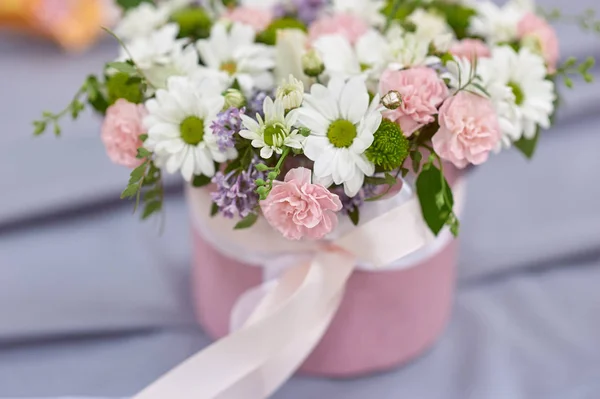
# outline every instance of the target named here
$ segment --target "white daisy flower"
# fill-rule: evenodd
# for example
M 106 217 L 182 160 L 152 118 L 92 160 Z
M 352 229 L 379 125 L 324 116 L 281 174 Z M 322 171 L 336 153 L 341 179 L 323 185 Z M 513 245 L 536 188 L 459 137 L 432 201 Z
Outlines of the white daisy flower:
M 346 82 L 341 78 L 333 77 L 327 87 L 319 84 L 312 85 L 311 94 L 306 94 L 304 103 L 300 110 L 298 123 L 312 131 L 304 143 L 304 154 L 314 162 L 314 174 L 317 182 L 327 187 L 334 183 L 343 184 L 345 193 L 351 197 L 355 196 L 363 185 L 364 177 L 373 175 L 375 167 L 365 156 L 365 152 L 373 142 L 375 133 L 381 124 L 382 115 L 379 109 L 379 96 L 377 95 L 369 105 L 369 96 L 364 80 L 357 76 Z
M 229 148 L 224 151 L 220 150 L 215 136 L 211 128 L 211 124 L 223 107 L 225 98 L 221 95 L 221 87 L 208 79 L 193 79 L 186 77 L 171 77 L 168 81 L 168 86 L 166 90 L 158 90 L 155 99 L 151 99 L 146 102 L 148 114 L 144 121 L 148 131 L 148 138 L 145 142 L 145 146 L 155 153 L 157 166 L 166 168 L 167 172 L 173 173 L 180 169 L 185 181 L 190 181 L 194 175 L 203 175 L 211 177 L 215 174 L 215 167 L 214 162 L 223 162 L 237 158 L 237 151 L 233 148 Z
M 274 85 L 273 75 L 271 71 L 275 66 L 273 49 L 265 45 L 255 43 L 255 32 L 251 27 L 243 24 L 233 23 L 228 31 L 228 24 L 218 23 L 212 27 L 210 38 L 198 40 L 196 44 L 201 58 L 205 65 L 202 69 L 204 75 L 222 81 L 228 86 L 237 80 L 245 94 L 249 94 L 254 87 L 260 90 L 271 90 Z
M 304 83 L 290 74 L 287 80 L 283 80 L 276 90 L 276 98 L 280 100 L 283 104 L 285 110 L 290 110 L 298 107 L 302 104 L 304 93 Z
M 258 113 L 255 120 L 245 115 L 241 115 L 242 121 L 245 129 L 240 131 L 239 135 L 251 141 L 252 146 L 256 148 L 261 148 L 260 154 L 262 158 L 267 159 L 271 158 L 274 153 L 281 154 L 284 147 L 301 149 L 303 137 L 298 130 L 293 127 L 296 124 L 298 116 L 298 109 L 289 111 L 286 116 L 284 104 L 282 100 L 278 98 L 274 102 L 270 97 L 266 97 L 263 103 L 264 119 Z
M 535 136 L 538 126 L 545 129 L 550 128 L 550 117 L 554 110 L 555 91 L 553 82 L 546 79 L 547 71 L 543 58 L 533 53 L 528 48 L 522 48 L 518 53 L 509 46 L 503 46 L 492 49 L 492 58 L 480 60 L 480 75 L 500 115 L 512 123 L 503 125 L 503 144 L 506 148 L 513 142 L 523 137 L 530 139 Z
M 388 31 L 387 37 L 389 41 L 389 57 L 390 59 L 389 68 L 394 69 L 402 69 L 419 66 L 432 65 L 440 61 L 438 57 L 429 55 L 429 49 L 432 41 L 426 37 L 418 35 L 412 32 L 404 32 L 401 28 L 397 27 Z
M 346 37 L 339 35 L 325 35 L 316 40 L 313 46 L 321 57 L 325 66 L 326 75 L 330 77 L 335 76 L 346 79 L 356 76 L 363 76 L 368 82 L 369 88 L 376 87 L 378 79 L 389 62 L 390 47 L 384 36 L 375 30 L 370 30 L 358 39 L 354 48 Z
M 530 0 L 511 0 L 501 7 L 488 0 L 477 2 L 474 6 L 477 14 L 470 20 L 469 32 L 482 37 L 488 42 L 493 44 L 510 42 L 517 39 L 517 31 L 518 23 L 526 12 L 534 10 Z
M 150 2 L 143 2 L 138 6 L 127 11 L 114 29 L 115 34 L 121 39 L 125 41 L 129 41 L 137 37 L 145 37 L 149 35 L 154 31 L 167 23 L 170 15 L 170 9 L 162 4 L 158 6 Z
M 358 16 L 362 18 L 371 25 L 376 26 L 384 26 L 386 18 L 381 12 L 385 6 L 386 0 L 333 0 L 333 11 L 336 13 L 350 13 Z
M 454 57 L 454 60 L 447 63 L 446 68 L 446 72 L 440 76 L 446 80 L 453 93 L 460 89 L 465 90 L 486 97 L 490 98 L 494 106 L 498 119 L 503 138 L 501 143 L 497 150 L 498 151 L 504 146 L 510 146 L 511 142 L 510 137 L 520 137 L 522 130 L 515 108 L 511 105 L 514 100 L 512 89 L 501 82 L 494 80 L 494 71 L 490 67 L 494 63 L 486 63 L 479 60 L 475 71 L 473 65 L 467 58 L 459 57 Z
M 131 57 L 135 63 L 142 71 L 154 88 L 166 88 L 167 79 L 172 76 L 191 76 L 199 71 L 199 65 L 198 54 L 193 46 L 185 46 L 187 40 L 183 39 L 177 39 L 178 27 L 176 24 L 168 24 L 163 27 L 151 33 L 145 37 L 137 37 L 130 42 L 127 47 L 129 52 L 122 49 L 118 61 L 125 61 Z

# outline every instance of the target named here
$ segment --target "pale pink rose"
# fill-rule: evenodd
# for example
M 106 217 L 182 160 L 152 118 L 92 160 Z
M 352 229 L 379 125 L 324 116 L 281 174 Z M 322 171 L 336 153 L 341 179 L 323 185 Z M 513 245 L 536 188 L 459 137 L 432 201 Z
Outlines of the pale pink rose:
M 462 57 L 467 59 L 472 62 L 476 58 L 487 58 L 491 57 L 491 52 L 489 48 L 483 41 L 476 39 L 464 39 L 453 44 L 450 49 L 450 53 L 457 57 Z
M 550 72 L 551 73 L 555 72 L 559 57 L 559 42 L 554 28 L 544 19 L 532 13 L 528 13 L 519 21 L 518 28 L 518 34 L 520 39 L 535 39 L 540 48 L 541 53 L 545 60 Z
M 261 208 L 264 215 L 269 224 L 283 234 L 284 238 L 298 240 L 304 237 L 311 239 L 320 239 L 330 232 L 337 226 L 338 218 L 336 213 L 342 209 L 340 198 L 321 185 L 311 183 L 311 169 L 300 167 L 291 170 L 287 173 L 283 182 L 275 181 L 273 187 L 266 200 L 261 201 Z
M 448 89 L 445 83 L 432 68 L 425 67 L 417 67 L 399 71 L 385 70 L 381 78 L 379 89 L 382 96 L 393 90 L 398 91 L 403 99 L 400 108 L 383 112 L 385 117 L 399 124 L 405 135 L 409 136 L 421 127 L 434 121 L 434 116 L 438 112 L 437 108 L 448 97 Z
M 118 99 L 113 105 L 108 108 L 101 130 L 101 138 L 105 146 L 108 156 L 114 163 L 131 168 L 137 167 L 141 164 L 142 160 L 136 158 L 137 150 L 143 144 L 139 137 L 146 132 L 142 122 L 143 118 L 147 114 L 145 106 L 131 103 L 123 99 Z
M 364 20 L 354 15 L 342 13 L 329 16 L 322 17 L 313 23 L 309 29 L 309 39 L 311 43 L 315 42 L 319 37 L 336 34 L 341 35 L 347 39 L 353 46 L 358 40 L 358 39 L 368 31 L 369 27 Z
M 432 139 L 433 148 L 442 159 L 449 161 L 459 168 L 463 168 L 470 163 L 477 165 L 487 161 L 490 151 L 496 147 L 500 140 L 501 134 L 497 115 L 490 100 L 470 92 L 462 91 L 454 96 L 447 99 L 439 110 L 439 122 L 440 128 Z
M 274 17 L 272 12 L 266 9 L 251 7 L 240 6 L 228 11 L 224 16 L 225 19 L 234 22 L 242 23 L 250 26 L 258 32 L 265 30 L 273 20 Z

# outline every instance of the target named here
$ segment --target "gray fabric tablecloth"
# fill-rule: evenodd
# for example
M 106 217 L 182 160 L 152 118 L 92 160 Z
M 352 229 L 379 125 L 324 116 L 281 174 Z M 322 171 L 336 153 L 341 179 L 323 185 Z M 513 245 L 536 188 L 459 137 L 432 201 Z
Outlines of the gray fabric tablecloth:
M 131 216 L 131 207 L 117 199 L 129 172 L 108 163 L 98 137 L 99 120 L 87 113 L 78 124 L 65 124 L 64 138 L 31 138 L 30 122 L 44 109 L 62 107 L 87 73 L 96 69 L 117 50 L 107 42 L 84 54 L 70 57 L 47 45 L 0 34 L 0 227 L 0 397 L 40 397 L 70 395 L 121 397 L 131 395 L 210 341 L 196 324 L 190 302 L 188 219 L 178 177 L 169 179 L 167 228 L 163 236 Z M 564 93 L 565 101 L 557 127 L 543 135 L 536 159 L 529 164 L 516 152 L 504 152 L 471 173 L 461 244 L 460 278 L 454 314 L 446 332 L 434 348 L 413 363 L 389 372 L 348 381 L 295 377 L 274 396 L 283 399 L 307 398 L 532 399 L 595 399 L 600 397 L 600 295 L 597 289 L 600 278 L 600 178 L 600 133 L 600 92 L 598 83 Z M 563 52 L 576 55 L 600 54 L 600 39 L 579 34 L 577 28 L 561 26 Z M 593 0 L 568 3 L 573 13 L 598 4 Z M 545 3 L 564 7 L 567 3 L 554 0 Z

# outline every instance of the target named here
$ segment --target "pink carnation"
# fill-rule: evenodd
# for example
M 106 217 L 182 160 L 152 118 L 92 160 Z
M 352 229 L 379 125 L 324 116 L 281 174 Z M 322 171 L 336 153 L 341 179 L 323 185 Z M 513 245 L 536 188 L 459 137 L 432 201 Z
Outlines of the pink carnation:
M 338 196 L 332 193 L 323 186 L 311 183 L 311 170 L 301 167 L 290 170 L 287 174 L 283 182 L 276 181 L 267 199 L 261 202 L 261 209 L 268 223 L 283 234 L 285 238 L 298 240 L 304 237 L 311 239 L 321 239 L 336 227 L 338 220 L 336 213 L 342 209 L 342 205 Z
M 490 100 L 472 93 L 462 91 L 446 100 L 440 109 L 439 116 L 439 122 L 440 128 L 432 139 L 433 148 L 440 157 L 451 162 L 459 168 L 464 168 L 468 163 L 481 164 L 488 159 L 489 152 L 498 145 L 501 135 L 498 119 L 493 106 Z
M 434 115 L 438 113 L 437 108 L 445 99 L 448 95 L 448 89 L 443 80 L 439 78 L 435 70 L 425 67 L 417 67 L 399 71 L 387 70 L 382 75 L 379 88 L 382 96 L 393 90 L 399 91 L 403 101 L 399 108 L 385 112 L 383 116 L 399 124 L 405 135 L 409 136 L 421 127 L 434 121 Z
M 483 41 L 476 39 L 464 39 L 452 45 L 450 49 L 451 54 L 457 57 L 462 57 L 467 59 L 472 62 L 476 58 L 487 58 L 491 57 L 491 52 L 489 48 Z
M 521 39 L 533 38 L 539 45 L 542 54 L 551 73 L 555 72 L 559 57 L 559 42 L 555 31 L 551 25 L 544 19 L 532 13 L 528 13 L 519 21 L 518 28 L 518 34 Z
M 316 41 L 320 37 L 327 35 L 339 34 L 346 38 L 351 44 L 355 44 L 361 36 L 365 34 L 368 31 L 369 27 L 364 20 L 356 16 L 349 14 L 336 14 L 331 16 L 326 16 L 319 19 L 312 24 L 309 29 L 309 39 L 311 43 Z
M 257 31 L 264 31 L 273 20 L 273 13 L 266 9 L 240 6 L 229 11 L 224 16 L 224 18 L 231 21 L 245 24 L 250 26 Z
M 140 135 L 145 133 L 142 121 L 147 112 L 144 106 L 131 103 L 123 99 L 119 99 L 113 105 L 108 108 L 101 130 L 101 138 L 106 148 L 109 158 L 115 163 L 131 168 L 139 166 L 142 161 L 136 158 L 137 150 L 143 144 L 139 137 Z

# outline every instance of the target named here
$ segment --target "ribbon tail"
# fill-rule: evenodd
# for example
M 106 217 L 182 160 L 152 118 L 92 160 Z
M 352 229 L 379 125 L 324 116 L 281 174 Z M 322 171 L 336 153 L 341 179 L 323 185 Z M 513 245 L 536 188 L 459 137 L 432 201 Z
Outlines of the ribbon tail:
M 344 252 L 328 252 L 318 254 L 311 263 L 295 267 L 284 274 L 275 287 L 261 302 L 249 319 L 241 329 L 220 340 L 187 360 L 134 397 L 134 399 L 205 399 L 224 398 L 263 399 L 276 390 L 304 359 L 320 339 L 336 311 L 347 280 L 355 265 L 354 257 Z

